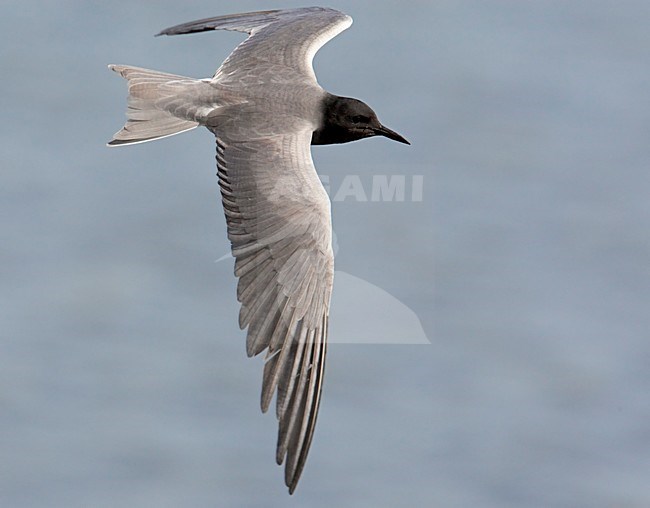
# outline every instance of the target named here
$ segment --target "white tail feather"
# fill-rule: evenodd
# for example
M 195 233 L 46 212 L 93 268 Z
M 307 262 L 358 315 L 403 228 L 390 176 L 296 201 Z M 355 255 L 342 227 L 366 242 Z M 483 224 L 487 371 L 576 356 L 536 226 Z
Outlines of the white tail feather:
M 196 128 L 200 123 L 191 119 L 192 115 L 186 108 L 178 107 L 178 97 L 195 86 L 206 86 L 200 81 L 176 75 L 134 67 L 118 65 L 109 65 L 109 68 L 128 80 L 128 95 L 127 122 L 123 128 L 114 135 L 108 146 L 116 146 L 139 143 L 166 137 Z M 173 107 L 174 113 L 170 112 Z

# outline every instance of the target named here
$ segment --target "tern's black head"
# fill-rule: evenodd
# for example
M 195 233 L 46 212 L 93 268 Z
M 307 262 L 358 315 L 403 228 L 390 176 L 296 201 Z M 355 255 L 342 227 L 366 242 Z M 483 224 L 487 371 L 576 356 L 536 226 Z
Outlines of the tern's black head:
M 407 140 L 397 133 L 381 125 L 375 113 L 368 105 L 356 99 L 328 95 L 323 103 L 323 118 L 321 127 L 312 134 L 312 144 L 329 144 L 344 143 L 368 137 L 380 135 L 406 144 L 410 144 Z

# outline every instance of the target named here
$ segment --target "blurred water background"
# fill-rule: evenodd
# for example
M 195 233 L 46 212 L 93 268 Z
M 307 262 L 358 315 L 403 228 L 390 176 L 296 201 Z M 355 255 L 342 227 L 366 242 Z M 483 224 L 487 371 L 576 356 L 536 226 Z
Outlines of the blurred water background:
M 313 149 L 316 166 L 337 187 L 345 175 L 357 175 L 365 187 L 374 175 L 424 175 L 422 201 L 377 202 L 348 199 L 332 204 L 338 244 L 337 269 L 380 289 L 415 312 L 431 345 L 331 344 L 324 397 L 311 455 L 296 495 L 288 497 L 274 459 L 276 419 L 258 412 L 262 361 L 245 357 L 243 333 L 238 330 L 232 261 L 214 262 L 229 249 L 215 175 L 213 138 L 205 129 L 134 147 L 110 150 L 103 145 L 124 122 L 126 83 L 106 69 L 108 63 L 125 63 L 196 77 L 209 77 L 243 36 L 229 31 L 170 38 L 152 38 L 160 29 L 188 20 L 240 11 L 300 6 L 297 2 L 159 1 L 155 2 L 7 1 L 0 7 L 2 128 L 0 204 L 0 506 L 7 507 L 345 506 L 528 507 L 650 507 L 650 100 L 650 2 L 623 0 L 541 1 L 327 2 L 353 16 L 354 25 L 322 49 L 314 61 L 320 83 L 331 92 L 365 99 L 385 123 L 411 139 L 411 148 L 381 139 Z M 344 333 L 359 327 L 358 314 L 369 329 L 386 320 L 367 298 L 353 298 L 335 326 Z

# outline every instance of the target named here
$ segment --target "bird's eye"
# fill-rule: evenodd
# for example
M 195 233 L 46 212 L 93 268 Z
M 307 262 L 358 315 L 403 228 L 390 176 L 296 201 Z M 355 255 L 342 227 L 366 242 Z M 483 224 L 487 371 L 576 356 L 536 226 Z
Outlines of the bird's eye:
M 357 116 L 353 116 L 352 119 L 353 123 L 357 124 L 360 123 L 366 123 L 370 120 L 369 119 L 367 116 L 359 115 L 355 115 Z

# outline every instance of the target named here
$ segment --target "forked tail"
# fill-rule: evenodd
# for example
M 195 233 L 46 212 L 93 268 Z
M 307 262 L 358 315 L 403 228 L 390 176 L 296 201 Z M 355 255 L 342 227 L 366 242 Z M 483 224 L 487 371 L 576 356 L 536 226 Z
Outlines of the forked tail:
M 207 86 L 203 82 L 189 78 L 135 67 L 116 65 L 109 65 L 109 69 L 118 73 L 128 81 L 128 96 L 127 121 L 124 127 L 114 135 L 108 145 L 113 146 L 140 143 L 165 137 L 180 133 L 197 127 L 200 123 L 195 120 L 196 114 L 188 100 L 191 96 L 196 96 L 197 88 Z

